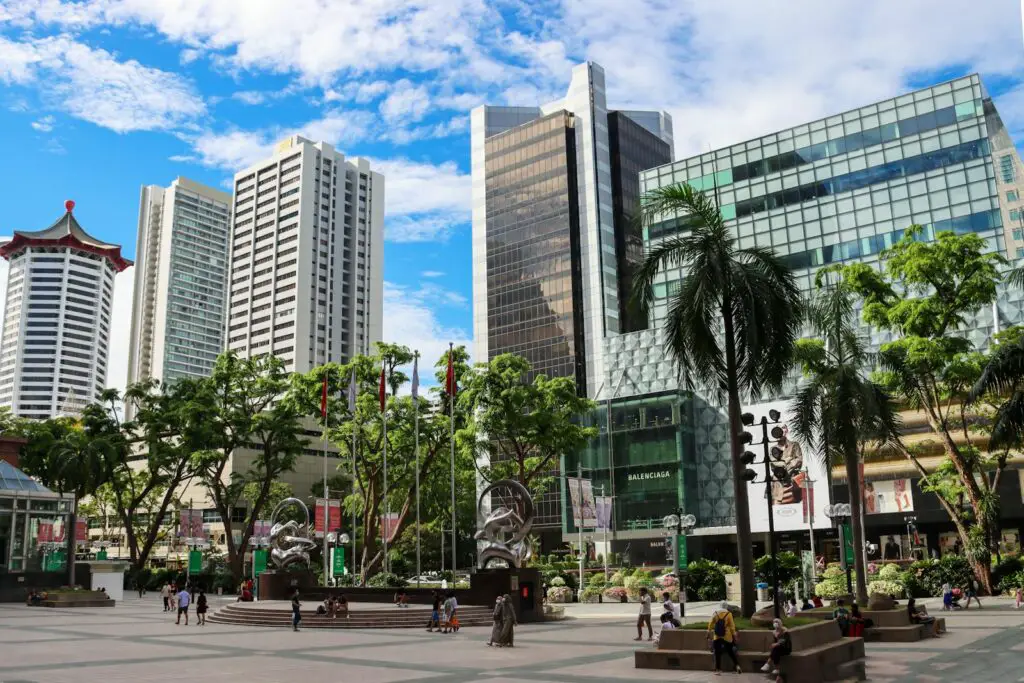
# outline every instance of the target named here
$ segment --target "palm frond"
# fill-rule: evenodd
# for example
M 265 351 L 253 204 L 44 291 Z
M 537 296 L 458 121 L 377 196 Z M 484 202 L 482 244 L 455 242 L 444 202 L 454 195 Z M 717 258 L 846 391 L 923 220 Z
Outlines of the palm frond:
M 987 393 L 1012 391 L 1024 385 L 1024 337 L 1013 343 L 1001 345 L 995 350 L 969 394 L 968 401 L 974 403 Z

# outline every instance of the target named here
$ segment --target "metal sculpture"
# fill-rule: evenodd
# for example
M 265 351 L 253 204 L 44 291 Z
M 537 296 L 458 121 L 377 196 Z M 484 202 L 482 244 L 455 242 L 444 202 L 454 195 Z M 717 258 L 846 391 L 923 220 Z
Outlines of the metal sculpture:
M 280 502 L 276 507 L 271 517 L 272 526 L 269 538 L 271 563 L 278 569 L 284 569 L 293 564 L 303 564 L 308 566 L 310 561 L 309 551 L 317 545 L 308 535 L 310 516 L 307 506 L 298 498 L 290 497 Z M 304 520 L 301 524 L 293 520 L 285 522 L 278 521 L 278 515 L 282 510 L 291 505 L 296 505 L 304 515 Z
M 491 561 L 503 561 L 512 567 L 519 568 L 531 557 L 532 549 L 527 537 L 532 527 L 534 514 L 534 506 L 531 495 L 524 485 L 515 480 L 503 479 L 490 484 L 482 492 L 477 505 L 478 516 L 481 520 L 481 530 L 474 535 L 476 539 L 483 542 L 479 554 L 478 565 L 479 569 L 485 569 Z M 506 495 L 502 496 L 502 502 L 507 502 L 510 506 L 499 505 L 488 512 L 484 511 L 484 502 L 491 493 L 499 489 L 507 489 Z

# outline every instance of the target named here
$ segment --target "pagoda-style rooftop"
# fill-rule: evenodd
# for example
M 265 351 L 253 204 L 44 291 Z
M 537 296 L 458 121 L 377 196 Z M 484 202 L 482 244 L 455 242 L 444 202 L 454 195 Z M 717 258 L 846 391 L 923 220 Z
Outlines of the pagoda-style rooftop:
M 109 259 L 119 273 L 134 263 L 122 256 L 120 246 L 103 242 L 91 236 L 82 228 L 73 215 L 74 202 L 68 199 L 65 203 L 66 212 L 48 228 L 38 231 L 14 231 L 14 237 L 0 248 L 0 255 L 9 260 L 16 253 L 27 247 L 45 247 L 50 246 L 71 248 L 95 254 Z

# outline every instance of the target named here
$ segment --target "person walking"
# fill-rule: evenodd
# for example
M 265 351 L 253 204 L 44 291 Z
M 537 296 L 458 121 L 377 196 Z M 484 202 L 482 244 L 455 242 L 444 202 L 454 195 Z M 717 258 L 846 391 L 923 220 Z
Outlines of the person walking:
M 502 627 L 500 637 L 500 647 L 514 647 L 514 629 L 517 623 L 515 609 L 509 594 L 505 594 L 502 603 Z
M 967 601 L 964 609 L 969 609 L 972 599 L 976 602 L 979 609 L 983 608 L 978 597 L 979 585 L 976 579 L 972 578 L 966 590 L 967 596 Z
M 163 611 L 166 612 L 171 609 L 171 603 L 170 599 L 171 595 L 171 587 L 169 582 L 161 586 L 160 593 L 162 598 L 163 606 Z
M 188 610 L 190 603 L 190 593 L 183 587 L 181 591 L 177 595 L 177 613 L 176 624 L 180 624 L 181 616 L 184 615 L 185 619 L 185 625 L 188 626 Z
M 206 614 L 208 606 L 207 599 L 204 589 L 200 589 L 196 603 L 197 625 L 206 625 Z
M 503 597 L 499 595 L 496 599 L 492 615 L 492 629 L 490 638 L 487 643 L 488 646 L 496 645 L 500 645 L 500 637 L 502 629 L 503 611 L 502 605 Z
M 432 608 L 427 630 L 429 632 L 433 632 L 435 626 L 440 633 L 441 627 L 440 623 L 442 608 L 442 600 L 439 592 L 435 590 L 432 595 Z
M 1015 609 L 1019 610 L 1024 602 L 1024 591 L 1021 587 L 1017 587 L 1015 591 Z
M 707 636 L 713 654 L 715 675 L 721 675 L 721 660 L 723 652 L 728 654 L 733 663 L 736 673 L 742 673 L 737 654 L 738 648 L 738 634 L 732 614 L 726 601 L 722 601 L 713 613 L 708 625 Z
M 638 641 L 642 640 L 644 624 L 647 626 L 648 636 L 647 640 L 653 640 L 653 630 L 651 620 L 651 597 L 646 587 L 640 587 L 639 594 L 640 610 L 637 621 L 637 637 L 633 640 Z
M 293 593 L 291 600 L 293 631 L 299 631 L 298 626 L 301 620 L 301 615 L 300 611 L 301 605 L 298 588 Z

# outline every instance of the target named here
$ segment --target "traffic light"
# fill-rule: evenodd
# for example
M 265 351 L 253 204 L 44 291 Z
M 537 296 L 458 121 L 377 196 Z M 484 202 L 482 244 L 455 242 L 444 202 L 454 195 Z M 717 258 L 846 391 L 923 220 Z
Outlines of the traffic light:
M 777 446 L 773 446 L 770 451 L 771 457 L 774 461 L 779 461 L 783 458 L 783 453 L 782 449 Z
M 746 426 L 750 426 L 754 424 L 755 416 L 751 413 L 742 413 L 741 418 L 742 424 Z
M 756 455 L 750 451 L 745 451 L 740 458 L 741 464 L 745 466 L 742 477 L 745 481 L 752 482 L 757 477 L 757 473 L 748 467 L 756 461 Z

